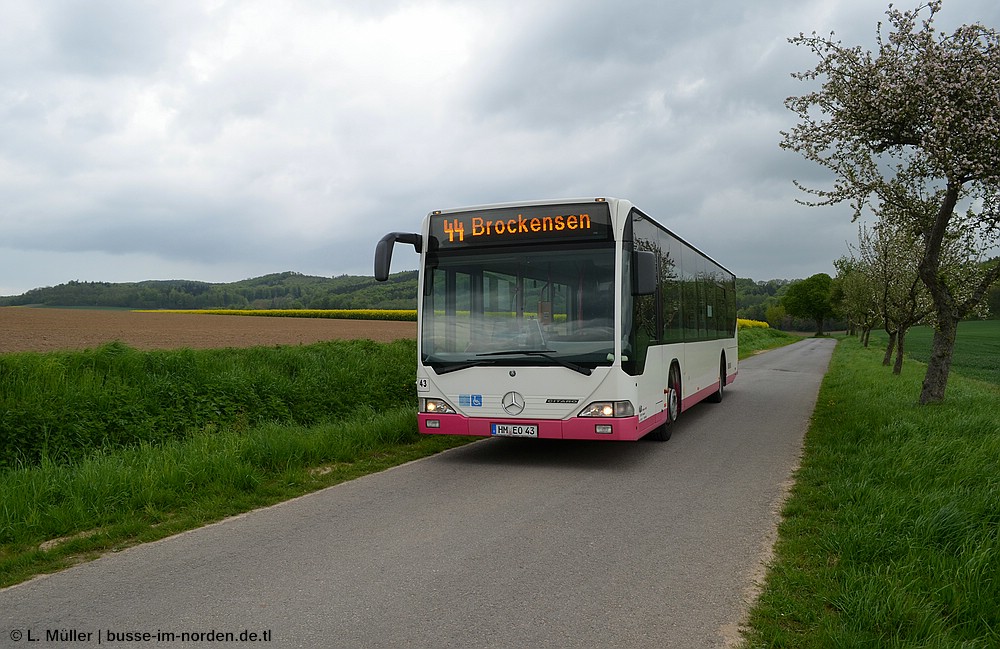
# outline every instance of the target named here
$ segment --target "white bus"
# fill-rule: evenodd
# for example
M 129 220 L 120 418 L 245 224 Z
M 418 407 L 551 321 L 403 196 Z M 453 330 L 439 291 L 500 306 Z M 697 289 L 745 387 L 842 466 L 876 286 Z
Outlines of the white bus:
M 701 400 L 722 401 L 725 386 L 736 378 L 738 357 L 734 274 L 621 198 L 592 198 L 498 204 L 430 212 L 424 219 L 420 233 L 389 233 L 377 244 L 374 277 L 387 280 L 394 242 L 412 244 L 421 256 L 419 274 L 417 391 L 419 431 L 432 434 L 602 440 L 668 439 L 677 416 Z

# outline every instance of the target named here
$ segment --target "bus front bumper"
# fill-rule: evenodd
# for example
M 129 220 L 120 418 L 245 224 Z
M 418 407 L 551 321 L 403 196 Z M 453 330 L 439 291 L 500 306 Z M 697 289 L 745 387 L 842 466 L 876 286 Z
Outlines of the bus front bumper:
M 649 421 L 640 424 L 637 416 L 620 418 L 577 417 L 564 420 L 547 420 L 470 418 L 457 414 L 436 414 L 418 413 L 418 427 L 420 433 L 491 437 L 525 437 L 543 439 L 630 441 L 637 440 L 655 428 L 656 423 Z

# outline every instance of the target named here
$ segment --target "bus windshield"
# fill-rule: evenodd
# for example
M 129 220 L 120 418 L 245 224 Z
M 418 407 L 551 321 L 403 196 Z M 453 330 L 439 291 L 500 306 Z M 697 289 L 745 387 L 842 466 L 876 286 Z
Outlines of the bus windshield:
M 614 324 L 615 254 L 612 242 L 571 247 L 546 245 L 509 247 L 493 250 L 478 249 L 474 252 L 445 250 L 428 253 L 424 279 L 421 352 L 421 360 L 439 373 L 483 365 L 559 365 L 588 374 L 594 367 L 611 365 L 614 359 L 615 328 Z

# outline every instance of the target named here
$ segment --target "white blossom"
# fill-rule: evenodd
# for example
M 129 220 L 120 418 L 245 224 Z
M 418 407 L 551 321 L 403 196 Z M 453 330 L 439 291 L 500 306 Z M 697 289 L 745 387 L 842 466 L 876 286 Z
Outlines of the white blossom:
M 977 312 L 991 283 L 1000 275 L 1000 266 L 989 271 L 969 272 L 984 249 L 998 242 L 1000 232 L 1000 33 L 981 24 L 963 25 L 950 34 L 938 31 L 933 24 L 943 0 L 931 0 L 909 12 L 888 7 L 888 25 L 878 24 L 876 51 L 847 46 L 833 37 L 800 34 L 789 42 L 809 48 L 820 60 L 814 69 L 792 75 L 803 82 L 821 81 L 820 89 L 787 99 L 786 106 L 798 115 L 798 124 L 782 135 L 781 145 L 831 170 L 836 175 L 832 188 L 822 189 L 797 185 L 814 198 L 803 203 L 810 205 L 851 204 L 856 220 L 869 211 L 882 220 L 884 228 L 912 238 L 919 251 L 916 270 L 933 303 L 934 344 L 921 399 L 924 403 L 943 399 L 958 319 Z M 959 264 L 967 270 L 957 275 L 947 271 L 955 254 L 964 255 Z M 962 214 L 957 209 L 961 203 L 972 206 Z

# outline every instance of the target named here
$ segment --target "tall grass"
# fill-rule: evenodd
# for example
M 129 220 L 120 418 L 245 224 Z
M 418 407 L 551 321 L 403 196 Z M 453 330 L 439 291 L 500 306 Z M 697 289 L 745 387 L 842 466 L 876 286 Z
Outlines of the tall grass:
M 207 429 L 273 422 L 308 426 L 336 421 L 362 411 L 414 403 L 413 365 L 416 354 L 415 341 L 403 340 L 385 344 L 363 341 L 338 341 L 299 346 L 209 350 L 138 351 L 118 342 L 79 352 L 0 354 L 0 468 L 49 462 L 62 463 L 74 462 L 96 451 L 180 439 Z
M 138 514 L 156 516 L 208 497 L 224 499 L 236 498 L 253 491 L 271 476 L 325 463 L 354 462 L 361 455 L 382 447 L 411 443 L 417 440 L 415 415 L 411 409 L 399 408 L 383 413 L 361 413 L 342 423 L 309 427 L 268 424 L 253 428 L 200 433 L 183 440 L 174 440 L 156 445 L 145 443 L 131 448 L 97 452 L 71 466 L 61 466 L 45 460 L 39 466 L 6 471 L 0 484 L 0 545 L 18 545 L 63 536 L 84 528 L 112 525 Z
M 775 556 L 759 601 L 751 613 L 747 647 L 1000 647 L 1000 430 L 996 416 L 1000 387 L 952 374 L 945 404 L 921 407 L 916 403 L 924 367 L 910 360 L 898 378 L 881 365 L 881 350 L 865 350 L 854 340 L 844 340 L 838 345 L 823 383 L 792 493 L 784 509 Z

